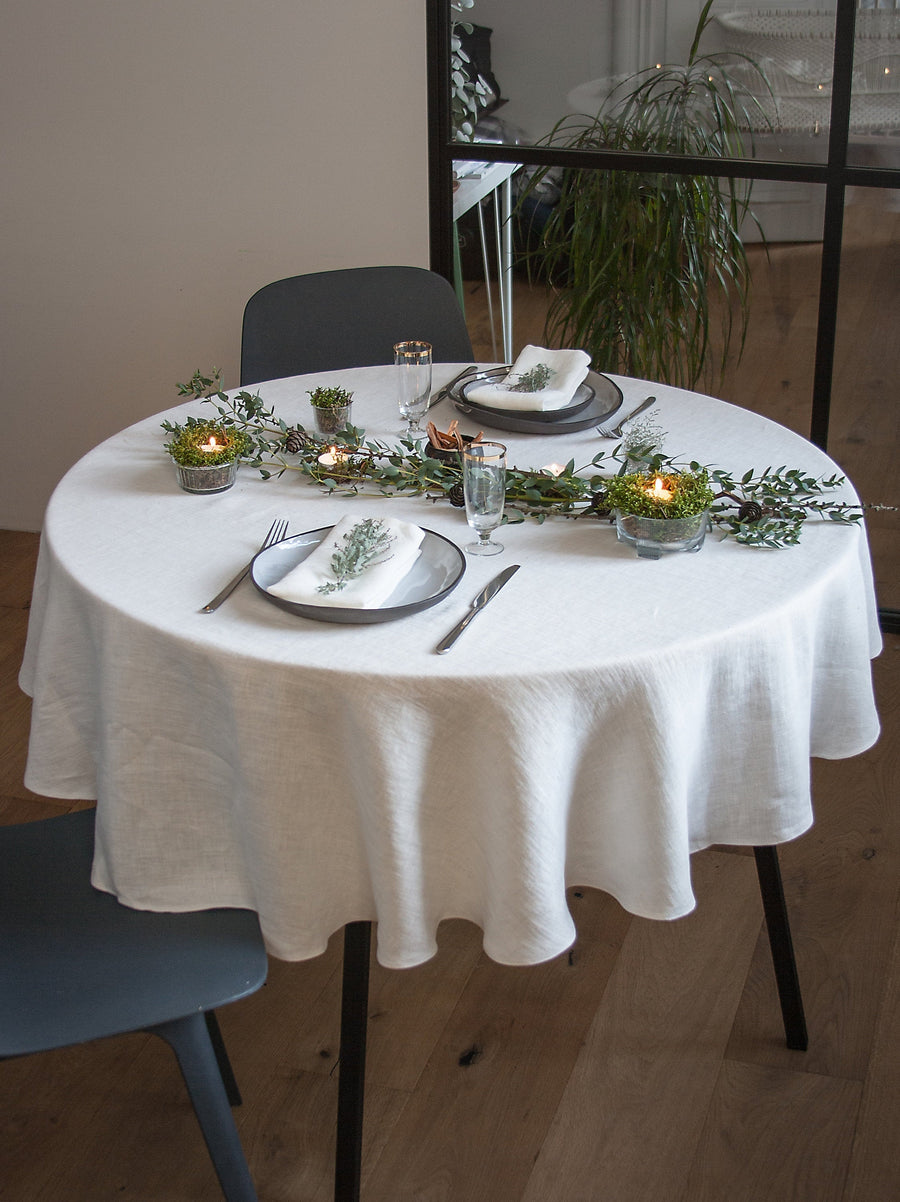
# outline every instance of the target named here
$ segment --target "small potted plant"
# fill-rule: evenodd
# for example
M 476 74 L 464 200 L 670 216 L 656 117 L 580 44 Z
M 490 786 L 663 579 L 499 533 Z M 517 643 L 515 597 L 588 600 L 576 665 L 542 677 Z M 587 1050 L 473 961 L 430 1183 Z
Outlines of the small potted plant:
M 313 409 L 318 432 L 327 435 L 335 434 L 346 426 L 350 420 L 353 393 L 337 386 L 330 387 L 318 387 L 308 393 Z
M 163 422 L 163 429 L 172 436 L 165 446 L 175 465 L 177 481 L 185 491 L 192 493 L 216 493 L 224 491 L 234 484 L 241 456 L 251 448 L 252 441 L 249 435 L 232 427 L 224 425 L 221 421 L 188 417 L 185 423 Z
M 605 503 L 615 514 L 617 536 L 620 541 L 635 547 L 639 557 L 657 559 L 664 553 L 679 551 L 698 551 L 703 543 L 708 524 L 708 510 L 715 497 L 710 487 L 707 473 L 703 469 L 684 473 L 662 472 L 636 472 L 613 478 L 606 483 Z

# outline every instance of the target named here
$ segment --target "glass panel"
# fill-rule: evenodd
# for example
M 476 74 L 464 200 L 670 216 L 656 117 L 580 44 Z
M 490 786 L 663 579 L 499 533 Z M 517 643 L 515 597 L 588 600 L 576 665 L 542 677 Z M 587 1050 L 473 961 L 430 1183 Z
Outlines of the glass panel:
M 533 270 L 556 287 L 550 309 L 550 339 L 587 350 L 598 369 L 690 387 L 706 379 L 725 352 L 724 333 L 731 327 L 735 347 L 740 341 L 740 318 L 732 322 L 725 302 L 739 310 L 747 276 L 741 217 L 747 184 L 730 182 L 716 178 L 642 172 L 593 170 L 565 171 L 558 198 L 541 196 L 530 227 L 520 226 L 520 236 L 531 235 Z M 722 334 L 723 341 L 706 355 L 708 330 Z
M 482 24 L 489 51 L 491 112 L 477 128 L 480 140 L 523 145 L 538 143 L 565 115 L 591 112 L 617 77 L 657 63 L 685 62 L 701 0 L 600 0 L 588 7 L 580 0 L 557 0 L 549 20 L 545 0 L 474 0 L 478 10 L 465 14 Z M 829 449 L 868 505 L 896 504 L 897 417 L 890 398 L 900 369 L 900 339 L 895 322 L 900 290 L 900 191 L 855 188 L 848 190 Z M 810 184 L 755 181 L 752 202 L 769 242 L 768 256 L 758 243 L 746 247 L 752 285 L 749 328 L 743 359 L 730 358 L 725 376 L 708 390 L 808 434 L 811 416 L 825 188 Z M 726 47 L 763 61 L 775 96 L 763 101 L 777 132 L 755 121 L 757 158 L 820 164 L 826 162 L 831 94 L 835 0 L 823 0 L 814 13 L 788 1 L 768 0 L 766 12 L 749 6 L 726 14 L 707 33 L 701 50 Z M 900 169 L 900 17 L 898 0 L 860 0 L 855 43 L 849 155 L 850 165 Z M 543 326 L 554 292 L 539 274 L 528 279 L 522 264 L 529 249 L 520 214 L 516 221 L 513 354 L 526 343 L 559 344 Z M 476 358 L 497 359 L 498 332 L 491 333 L 480 251 L 470 230 L 461 266 Z M 900 609 L 898 514 L 871 510 L 868 518 L 881 606 Z M 539 228 L 553 211 L 553 193 L 535 199 L 531 221 Z
M 593 118 L 602 104 L 621 112 L 623 97 L 638 84 L 634 72 L 642 72 L 645 85 L 653 77 L 667 81 L 686 69 L 700 4 L 653 0 L 603 0 L 587 6 L 582 0 L 555 0 L 551 15 L 544 0 L 475 0 L 472 8 L 453 14 L 476 24 L 475 33 L 464 42 L 476 75 L 483 79 L 486 103 L 475 136 L 480 140 L 534 146 L 567 117 Z M 771 3 L 759 9 L 734 5 L 735 11 L 713 14 L 699 45 L 699 55 L 733 52 L 724 67 L 695 72 L 699 106 L 703 104 L 704 81 L 712 74 L 720 96 L 733 86 L 744 134 L 742 144 L 728 144 L 727 153 L 774 160 L 822 163 L 826 160 L 834 37 L 835 0 L 823 0 L 815 12 L 782 9 Z M 752 62 L 764 67 L 770 93 Z
M 828 452 L 852 480 L 866 504 L 898 505 L 898 411 L 894 398 L 900 367 L 900 330 L 895 319 L 900 307 L 900 191 L 851 188 L 847 202 Z M 768 246 L 748 240 L 747 251 L 751 281 L 747 339 L 740 359 L 735 346 L 723 377 L 704 381 L 700 387 L 808 436 L 811 420 L 821 262 L 821 236 L 825 189 L 811 185 L 756 182 L 750 204 L 770 236 Z M 500 323 L 495 261 L 492 249 L 492 217 L 489 208 L 487 220 L 494 332 L 476 229 L 463 230 L 462 261 L 466 315 L 477 361 L 499 361 Z M 528 343 L 559 346 L 561 340 L 546 337 L 545 321 L 554 292 L 542 278 L 529 278 L 525 268 L 521 225 L 516 227 L 516 266 L 512 291 L 513 357 Z M 867 519 L 881 606 L 900 609 L 900 514 L 870 510 Z M 795 232 L 803 224 L 805 242 Z
M 900 493 L 897 462 L 900 445 L 900 411 L 896 402 L 896 383 L 900 374 L 900 330 L 896 319 L 900 306 L 900 191 L 853 188 L 849 191 L 845 213 L 845 226 L 840 281 L 840 300 L 832 395 L 829 452 L 849 475 L 866 504 L 898 505 Z M 867 521 L 875 565 L 879 605 L 889 608 L 900 609 L 900 514 L 869 511 Z
M 810 430 L 824 198 L 822 186 L 754 182 L 750 207 L 770 240 L 764 248 L 754 222 L 746 217 L 741 226 L 750 278 L 747 338 L 743 356 L 739 359 L 740 333 L 734 333 L 724 377 L 720 375 L 723 302 L 715 299 L 715 289 L 700 289 L 713 295 L 711 325 L 716 337 L 698 386 L 780 421 L 807 436 Z M 642 223 L 640 205 L 631 218 L 609 230 L 599 216 L 604 202 L 600 192 L 576 230 L 567 230 L 575 256 L 596 262 L 618 262 L 621 274 L 617 280 L 606 266 L 599 286 L 604 296 L 629 298 L 616 312 L 633 311 L 638 336 L 647 324 L 646 316 L 661 295 L 677 293 L 651 274 L 650 267 L 668 264 L 669 280 L 684 262 L 684 257 L 658 248 L 653 213 Z M 577 345 L 592 351 L 597 368 L 676 381 L 676 368 L 668 364 L 674 339 L 667 335 L 659 370 L 632 370 L 612 352 L 594 349 L 585 330 L 580 337 L 559 329 L 560 310 L 555 310 L 556 332 L 544 326 L 556 294 L 547 281 L 541 258 L 536 253 L 541 233 L 557 212 L 556 196 L 548 188 L 514 221 L 513 354 L 529 342 L 541 345 Z M 468 213 L 459 220 L 464 301 L 477 358 L 496 359 L 492 337 L 478 230 Z M 610 191 L 611 205 L 621 213 L 628 196 L 626 173 L 592 172 L 593 181 Z M 499 330 L 492 215 L 487 211 L 488 248 L 495 330 Z M 584 309 L 588 317 L 597 309 L 609 313 L 615 306 L 589 300 Z M 554 266 L 558 278 L 573 261 L 565 254 Z M 657 317 L 661 329 L 680 326 L 680 315 L 670 314 L 668 327 Z M 628 248 L 628 254 L 612 255 L 614 243 Z M 644 184 L 644 193 L 653 176 L 629 177 Z M 586 262 L 583 279 L 597 274 Z M 571 309 L 577 310 L 580 298 L 575 297 Z
M 850 141 L 847 161 L 853 165 L 900 168 L 900 11 L 894 0 L 890 2 L 861 2 L 857 15 L 852 86 Z
M 767 245 L 748 240 L 747 250 L 751 279 L 747 336 L 742 355 L 732 354 L 722 382 L 711 389 L 717 396 L 773 419 L 807 437 L 811 428 L 812 404 L 821 263 L 821 244 L 825 189 L 818 185 L 754 182 L 750 205 L 766 233 Z
M 822 163 L 827 160 L 835 29 L 835 4 L 833 0 L 810 11 L 782 7 L 742 8 L 713 17 L 713 29 L 718 32 L 721 48 L 746 56 L 764 72 L 766 83 L 760 86 L 758 75 L 748 63 L 737 63 L 731 68 L 736 79 L 744 82 L 758 104 L 753 124 L 758 158 Z

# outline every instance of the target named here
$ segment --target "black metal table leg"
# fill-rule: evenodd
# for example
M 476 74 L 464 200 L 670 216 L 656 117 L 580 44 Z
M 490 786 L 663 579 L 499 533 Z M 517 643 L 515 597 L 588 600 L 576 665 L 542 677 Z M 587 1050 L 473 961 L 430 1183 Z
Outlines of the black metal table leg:
M 339 1079 L 334 1202 L 358 1202 L 360 1195 L 361 1158 L 364 1109 L 364 1095 L 371 929 L 371 922 L 354 922 L 346 925 L 344 931 Z
M 799 979 L 796 964 L 777 851 L 775 846 L 753 847 L 783 1020 L 787 1047 L 794 1050 L 807 1050 L 808 1038 Z

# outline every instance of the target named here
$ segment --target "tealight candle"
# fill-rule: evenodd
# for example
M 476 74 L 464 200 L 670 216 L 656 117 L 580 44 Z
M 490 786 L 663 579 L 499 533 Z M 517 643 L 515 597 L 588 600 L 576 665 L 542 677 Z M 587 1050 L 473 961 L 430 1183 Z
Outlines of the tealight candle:
M 671 501 L 674 495 L 673 491 L 665 487 L 662 479 L 657 476 L 654 480 L 652 487 L 646 488 L 645 491 L 651 499 L 664 503 Z
M 223 449 L 218 443 L 214 435 L 210 435 L 209 440 L 207 443 L 200 444 L 198 449 L 202 452 L 207 453 L 213 453 Z
M 542 471 L 543 471 L 555 477 L 560 476 L 565 470 L 565 466 L 555 463 L 543 466 Z
M 317 460 L 319 464 L 325 467 L 331 467 L 336 466 L 345 462 L 346 456 L 339 447 L 332 445 L 326 451 L 319 455 Z

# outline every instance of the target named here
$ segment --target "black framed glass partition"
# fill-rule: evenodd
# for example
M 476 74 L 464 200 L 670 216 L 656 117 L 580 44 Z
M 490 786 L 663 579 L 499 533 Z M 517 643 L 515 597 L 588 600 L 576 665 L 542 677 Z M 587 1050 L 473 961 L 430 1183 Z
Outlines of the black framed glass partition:
M 432 268 L 453 279 L 454 255 L 453 190 L 454 163 L 473 161 L 605 172 L 651 172 L 752 182 L 754 207 L 780 214 L 768 252 L 775 258 L 782 244 L 807 243 L 802 262 L 816 289 L 807 325 L 802 386 L 809 389 L 802 432 L 835 456 L 860 488 L 859 459 L 871 438 L 896 449 L 894 408 L 885 394 L 878 417 L 862 423 L 850 420 L 843 395 L 864 378 L 892 380 L 900 364 L 889 314 L 897 312 L 897 274 L 887 270 L 896 253 L 897 228 L 889 219 L 900 184 L 900 15 L 895 6 L 856 0 L 823 0 L 819 12 L 783 5 L 781 14 L 765 9 L 778 28 L 768 29 L 757 11 L 736 1 L 711 8 L 710 45 L 757 60 L 764 56 L 769 90 L 760 92 L 758 128 L 740 150 L 711 157 L 546 143 L 547 122 L 592 104 L 631 71 L 664 69 L 663 52 L 672 46 L 688 47 L 700 4 L 609 0 L 587 7 L 575 0 L 559 0 L 551 13 L 535 0 L 476 0 L 473 8 L 454 12 L 450 0 L 428 0 L 430 235 Z M 491 88 L 509 103 L 494 107 L 487 142 L 456 139 L 451 114 L 451 20 L 474 21 L 491 33 Z M 882 315 L 878 345 L 853 334 L 855 301 L 849 282 L 842 301 L 841 270 L 878 277 L 878 295 L 868 297 L 866 311 Z M 884 629 L 900 630 L 900 602 L 884 580 L 880 597 Z M 883 228 L 869 251 L 858 240 L 868 224 L 864 210 L 881 213 Z M 897 537 L 892 515 L 874 515 L 885 524 L 884 541 Z M 891 503 L 875 484 L 864 500 L 875 505 Z M 788 32 L 804 50 L 784 52 Z M 867 344 L 878 364 L 859 359 Z M 783 384 L 773 379 L 768 387 L 776 394 Z M 781 60 L 765 46 L 776 44 Z

